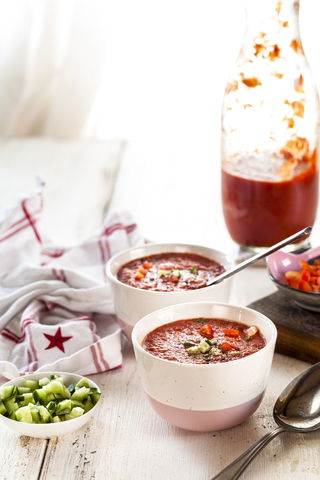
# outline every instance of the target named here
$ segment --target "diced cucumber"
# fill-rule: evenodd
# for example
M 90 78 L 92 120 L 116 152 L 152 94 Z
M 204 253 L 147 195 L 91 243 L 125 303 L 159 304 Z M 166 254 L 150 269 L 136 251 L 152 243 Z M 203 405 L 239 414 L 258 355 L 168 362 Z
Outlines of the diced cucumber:
M 46 393 L 44 390 L 44 388 L 42 388 L 34 390 L 33 394 L 35 402 L 40 404 L 43 405 L 46 403 Z
M 43 378 L 39 380 L 39 386 L 41 387 L 48 384 L 50 382 L 49 378 L 45 377 L 43 377 Z
M 39 409 L 37 405 L 31 404 L 27 405 L 29 406 L 33 422 L 34 423 L 41 423 L 41 418 L 39 413 Z
M 31 391 L 33 391 L 37 389 L 38 389 L 39 385 L 37 381 L 29 379 L 30 380 L 25 380 L 24 384 L 22 385 L 25 387 L 27 387 L 31 389 Z
M 56 410 L 56 414 L 59 415 L 65 414 L 70 412 L 72 408 L 71 400 L 69 399 L 67 399 L 62 401 L 57 405 Z
M 73 393 L 71 397 L 73 400 L 77 400 L 81 401 L 89 397 L 90 389 L 86 387 L 81 387 Z
M 25 393 L 30 393 L 31 391 L 32 390 L 28 387 L 18 387 L 17 390 L 17 394 L 22 395 Z
M 64 382 L 63 377 L 59 376 L 58 378 L 58 375 L 56 379 L 58 382 L 59 380 L 61 384 L 62 383 L 63 386 L 64 384 Z
M 41 405 L 38 407 L 40 416 L 43 423 L 49 423 L 51 420 L 51 416 L 47 409 L 42 405 Z
M 15 399 L 14 397 L 9 399 L 3 402 L 7 411 L 9 412 L 13 410 L 14 411 L 18 410 L 19 406 L 15 401 Z
M 11 398 L 15 395 L 17 391 L 17 387 L 13 385 L 9 385 L 11 386 L 4 386 L 2 387 L 0 392 L 0 396 L 2 400 L 6 400 Z
M 84 407 L 84 413 L 86 413 L 91 410 L 94 406 L 92 402 L 90 402 L 92 401 L 88 399 L 85 404 Z
M 25 407 L 20 407 L 16 412 L 16 419 L 21 422 L 28 423 L 32 423 L 33 421 L 31 413 L 29 406 L 23 406 Z
M 78 388 L 84 387 L 89 388 L 89 385 L 87 379 L 83 377 L 80 381 L 76 383 L 76 387 L 80 387 Z
M 76 383 L 74 383 L 72 384 L 68 387 L 68 389 L 71 395 L 74 393 L 75 389 Z
M 59 416 L 54 416 L 52 419 L 52 423 L 62 422 L 61 421 L 61 420 Z
M 99 401 L 101 394 L 100 392 L 95 392 L 91 394 L 90 395 L 91 399 L 94 405 Z
M 21 402 L 21 406 L 25 406 L 29 404 L 35 404 L 35 402 L 34 398 L 33 393 L 30 392 L 30 393 L 23 394 L 23 400 Z M 18 395 L 16 398 L 16 402 L 18 402 L 18 397 L 19 399 Z
M 3 402 L 0 402 L 0 415 L 4 415 L 7 411 L 7 410 Z
M 52 393 L 57 394 L 63 394 L 63 386 L 60 381 L 56 380 L 53 380 L 43 387 L 43 391 L 45 391 L 47 395 L 48 394 Z
M 70 413 L 66 414 L 65 415 L 65 420 L 71 420 L 80 416 L 84 414 L 84 409 L 83 409 L 79 407 L 76 407 L 72 409 Z
M 16 420 L 16 413 L 15 411 L 11 411 L 10 413 L 9 411 L 8 417 L 9 419 Z
M 51 393 L 47 395 L 46 398 L 46 403 L 48 403 L 55 400 L 55 394 Z
M 77 407 L 84 408 L 84 403 L 80 401 L 76 400 L 75 400 L 71 398 L 71 402 L 74 407 Z

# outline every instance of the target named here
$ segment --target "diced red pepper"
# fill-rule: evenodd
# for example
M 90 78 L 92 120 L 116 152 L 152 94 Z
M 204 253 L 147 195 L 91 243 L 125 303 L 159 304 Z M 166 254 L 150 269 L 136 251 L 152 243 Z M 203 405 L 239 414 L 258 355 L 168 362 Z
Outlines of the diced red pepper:
M 140 272 L 138 271 L 135 275 L 135 279 L 139 279 L 144 278 L 144 275 Z
M 148 269 L 152 268 L 152 264 L 148 261 L 145 261 L 143 264 L 143 268 Z
M 313 290 L 311 286 L 308 282 L 302 280 L 299 284 L 299 289 L 305 291 L 310 292 L 314 291 Z
M 212 338 L 213 336 L 213 330 L 210 324 L 207 323 L 200 329 L 200 333 L 206 337 L 207 338 Z
M 306 270 L 302 270 L 301 279 L 303 281 L 308 282 L 310 278 L 310 272 Z
M 311 273 L 311 265 L 309 265 L 306 261 L 302 260 L 299 261 L 299 262 L 301 269 L 301 270 L 305 270 L 310 273 Z
M 239 335 L 239 330 L 231 329 L 224 329 L 225 336 L 226 335 L 232 337 L 238 337 Z
M 238 348 L 232 344 L 228 342 L 222 342 L 224 343 L 220 344 L 220 349 L 223 351 L 227 351 L 238 350 Z

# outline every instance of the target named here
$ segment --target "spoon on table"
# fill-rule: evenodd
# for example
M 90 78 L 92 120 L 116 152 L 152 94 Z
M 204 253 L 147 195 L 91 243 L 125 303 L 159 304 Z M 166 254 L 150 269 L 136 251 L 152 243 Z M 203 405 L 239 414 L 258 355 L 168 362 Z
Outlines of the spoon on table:
M 281 433 L 288 431 L 299 433 L 304 433 L 314 431 L 320 428 L 320 361 L 303 372 L 290 382 L 280 395 L 274 406 L 273 413 L 274 420 L 279 426 L 275 429 L 263 437 L 249 449 L 218 474 L 210 480 L 234 480 L 238 479 L 245 469 L 260 451 L 274 438 Z
M 240 271 L 252 264 L 263 258 L 264 258 L 287 245 L 292 243 L 302 237 L 311 233 L 313 227 L 309 226 L 276 244 L 248 259 L 231 269 L 227 271 L 216 277 L 205 286 L 210 286 L 218 283 Z

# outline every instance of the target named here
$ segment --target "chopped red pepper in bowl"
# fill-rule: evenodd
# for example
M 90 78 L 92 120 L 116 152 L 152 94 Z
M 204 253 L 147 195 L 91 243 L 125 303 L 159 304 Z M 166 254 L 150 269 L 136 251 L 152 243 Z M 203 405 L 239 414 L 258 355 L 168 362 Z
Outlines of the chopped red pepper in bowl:
M 313 265 L 311 265 L 304 260 L 299 260 L 299 264 L 302 269 L 299 271 L 287 271 L 285 274 L 285 278 L 286 284 L 293 288 L 308 292 L 320 293 L 320 260 L 315 260 Z

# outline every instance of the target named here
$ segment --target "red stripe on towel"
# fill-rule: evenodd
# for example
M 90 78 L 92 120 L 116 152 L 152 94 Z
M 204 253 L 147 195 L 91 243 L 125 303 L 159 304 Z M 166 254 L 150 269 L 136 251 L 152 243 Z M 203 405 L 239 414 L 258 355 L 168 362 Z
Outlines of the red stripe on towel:
M 110 368 L 110 367 L 107 361 L 105 360 L 100 341 L 95 344 L 97 347 L 99 352 L 100 358 L 100 359 L 102 363 L 105 368 L 105 370 L 109 370 Z
M 102 371 L 102 370 L 98 361 L 98 359 L 95 348 L 95 344 L 91 344 L 90 347 L 91 352 L 95 367 L 96 367 L 97 373 L 101 373 Z
M 42 241 L 36 227 L 36 222 L 29 213 L 26 207 L 26 203 L 27 201 L 28 200 L 24 199 L 21 204 L 23 210 L 30 224 L 34 231 L 36 237 L 40 244 Z

